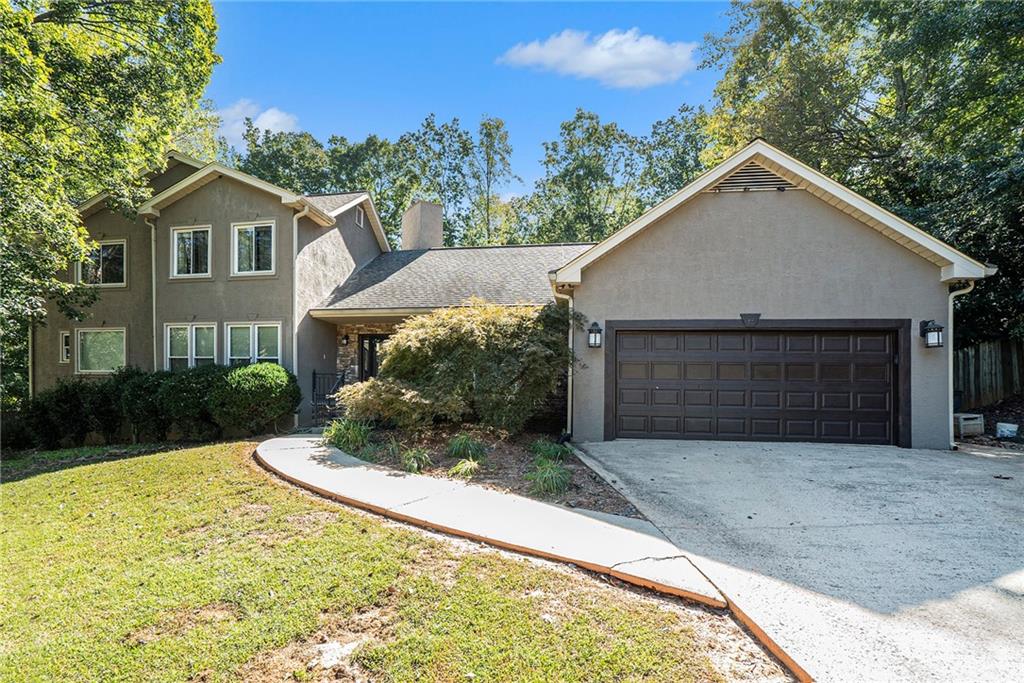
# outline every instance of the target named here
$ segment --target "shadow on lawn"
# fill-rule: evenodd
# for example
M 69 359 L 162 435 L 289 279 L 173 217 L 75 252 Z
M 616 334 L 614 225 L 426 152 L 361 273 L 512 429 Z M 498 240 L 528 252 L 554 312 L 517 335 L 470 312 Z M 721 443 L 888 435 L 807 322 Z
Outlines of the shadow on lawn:
M 41 474 L 102 462 L 118 460 L 191 447 L 199 444 L 159 443 L 103 446 L 89 446 L 47 451 L 26 451 L 11 453 L 4 453 L 0 461 L 0 482 L 5 483 L 19 481 Z

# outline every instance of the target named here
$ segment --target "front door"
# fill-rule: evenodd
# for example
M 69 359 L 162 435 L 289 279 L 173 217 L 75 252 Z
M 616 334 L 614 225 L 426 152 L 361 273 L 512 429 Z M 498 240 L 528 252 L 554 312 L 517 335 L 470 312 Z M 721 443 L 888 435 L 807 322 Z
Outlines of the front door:
M 360 381 L 364 381 L 376 376 L 379 368 L 379 350 L 381 343 L 390 335 L 378 334 L 372 334 L 370 335 L 360 335 L 360 363 L 359 367 L 360 377 Z

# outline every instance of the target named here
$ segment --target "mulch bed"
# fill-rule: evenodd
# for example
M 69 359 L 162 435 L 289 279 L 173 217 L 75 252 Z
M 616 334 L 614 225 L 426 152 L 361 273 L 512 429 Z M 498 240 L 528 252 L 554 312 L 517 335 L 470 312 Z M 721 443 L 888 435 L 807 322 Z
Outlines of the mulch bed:
M 533 432 L 526 432 L 513 436 L 472 428 L 438 428 L 428 432 L 414 433 L 397 430 L 379 430 L 374 432 L 371 441 L 384 446 L 393 438 L 405 448 L 420 447 L 429 451 L 433 465 L 424 469 L 421 474 L 443 478 L 452 478 L 447 471 L 458 461 L 447 456 L 445 452 L 449 439 L 463 430 L 487 446 L 487 454 L 477 474 L 472 477 L 471 483 L 571 507 L 576 507 L 624 516 L 643 518 L 638 510 L 626 499 L 574 455 L 567 455 L 562 463 L 570 472 L 572 477 L 568 489 L 561 494 L 545 497 L 534 495 L 531 491 L 531 484 L 525 477 L 536 457 L 529 449 L 530 444 L 539 439 L 557 440 L 553 435 Z M 380 448 L 380 454 L 374 462 L 399 470 L 403 469 L 398 458 Z
M 984 415 L 985 423 L 985 434 L 960 437 L 961 442 L 984 446 L 1004 448 L 1013 450 L 1024 451 L 1024 394 L 1018 394 L 1003 399 L 993 404 L 977 409 L 966 411 Z M 1016 439 L 997 439 L 995 435 L 997 422 L 1016 424 L 1021 426 Z

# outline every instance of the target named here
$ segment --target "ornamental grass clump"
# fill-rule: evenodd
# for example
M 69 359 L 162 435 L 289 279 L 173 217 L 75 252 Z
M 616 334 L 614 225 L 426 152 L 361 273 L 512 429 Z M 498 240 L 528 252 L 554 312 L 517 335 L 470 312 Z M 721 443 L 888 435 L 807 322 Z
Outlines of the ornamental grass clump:
M 566 445 L 554 442 L 547 439 L 539 439 L 530 444 L 530 450 L 538 457 L 556 461 L 562 461 L 572 453 L 571 449 Z
M 407 449 L 400 454 L 400 461 L 403 469 L 408 472 L 413 473 L 418 473 L 433 464 L 432 460 L 426 448 L 419 447 Z
M 460 459 L 455 465 L 450 468 L 448 472 L 450 476 L 463 479 L 469 480 L 479 472 L 481 466 L 479 460 L 467 459 Z
M 571 481 L 571 474 L 567 468 L 559 462 L 545 458 L 537 458 L 534 462 L 532 469 L 524 476 L 531 484 L 531 492 L 537 495 L 547 496 L 554 495 L 564 492 L 568 487 Z
M 446 450 L 446 456 L 462 460 L 481 461 L 486 457 L 486 448 L 483 443 L 475 439 L 466 432 L 461 432 L 449 440 Z
M 350 418 L 343 418 L 332 421 L 324 430 L 323 437 L 324 443 L 350 454 L 358 454 L 368 445 L 372 427 L 368 423 Z

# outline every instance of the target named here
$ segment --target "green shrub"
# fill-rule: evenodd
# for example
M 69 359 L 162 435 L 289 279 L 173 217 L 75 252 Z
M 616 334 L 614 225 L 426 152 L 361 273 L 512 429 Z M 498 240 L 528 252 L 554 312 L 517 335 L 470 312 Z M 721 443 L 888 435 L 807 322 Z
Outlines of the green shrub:
M 53 449 L 59 447 L 63 438 L 67 437 L 74 446 L 82 445 L 91 428 L 90 420 L 86 407 L 87 398 L 91 388 L 88 382 L 80 378 L 59 380 L 54 387 L 38 393 L 30 402 L 27 416 L 29 427 L 37 444 L 46 449 Z
M 468 459 L 462 459 L 449 469 L 449 475 L 459 478 L 466 479 L 470 479 L 477 474 L 480 468 L 480 463 L 478 460 Z
M 216 365 L 206 365 L 173 372 L 162 384 L 159 391 L 159 399 L 162 410 L 181 431 L 186 438 L 198 440 L 209 440 L 217 437 L 220 433 L 220 428 L 214 420 L 209 408 L 209 398 L 224 379 L 228 368 Z
M 417 447 L 405 450 L 401 453 L 400 458 L 401 464 L 404 470 L 411 473 L 419 473 L 425 468 L 433 464 L 428 451 L 424 448 Z
M 34 443 L 33 433 L 30 428 L 28 419 L 26 414 L 27 406 L 21 410 L 10 408 L 4 410 L 2 416 L 2 425 L 0 425 L 0 450 L 5 458 L 16 457 L 20 452 L 32 447 Z
M 566 342 L 569 324 L 578 324 L 579 318 L 572 319 L 566 307 L 553 304 L 541 307 L 492 305 L 480 300 L 469 300 L 464 307 L 447 308 L 407 319 L 382 346 L 381 380 L 396 383 L 418 398 L 434 404 L 441 397 L 456 404 L 464 414 L 467 410 L 483 424 L 513 432 L 519 431 L 530 417 L 537 413 L 572 361 L 572 353 Z M 456 420 L 436 408 L 432 415 Z
M 537 458 L 534 463 L 533 468 L 524 477 L 531 482 L 531 491 L 537 495 L 553 495 L 566 491 L 571 480 L 571 473 L 559 462 L 545 458 Z
M 240 431 L 246 434 L 255 434 L 274 424 L 280 419 L 293 413 L 301 401 L 301 395 L 295 376 L 276 363 L 257 363 L 230 368 L 221 381 L 215 383 L 213 390 L 209 397 L 209 408 L 211 416 L 221 428 Z
M 556 461 L 563 461 L 567 456 L 572 454 L 572 450 L 568 446 L 551 441 L 547 439 L 539 439 L 530 444 L 530 450 L 538 457 Z
M 404 383 L 378 378 L 373 378 L 366 381 L 343 386 L 336 395 L 337 403 L 343 407 L 347 416 L 357 420 L 373 421 L 406 429 L 420 429 L 428 426 L 438 419 L 458 420 L 465 412 L 465 406 L 455 397 L 432 399 Z
M 171 376 L 170 372 L 160 371 L 153 373 L 141 373 L 128 378 L 121 393 L 121 401 L 122 413 L 131 430 L 133 442 L 138 442 L 144 439 L 155 441 L 163 441 L 172 420 L 162 405 L 160 393 L 162 386 Z
M 372 428 L 368 423 L 346 417 L 332 421 L 324 430 L 323 439 L 325 443 L 349 454 L 355 454 L 361 451 L 368 443 Z
M 446 453 L 448 457 L 478 461 L 482 460 L 486 455 L 486 448 L 483 443 L 475 439 L 465 432 L 461 432 L 450 439 L 447 446 Z
M 119 441 L 125 421 L 125 415 L 123 405 L 123 393 L 128 383 L 137 377 L 145 375 L 144 371 L 131 367 L 123 367 L 104 379 L 91 382 L 90 390 L 83 395 L 85 408 L 89 415 L 91 428 L 102 434 L 106 443 L 111 444 Z

